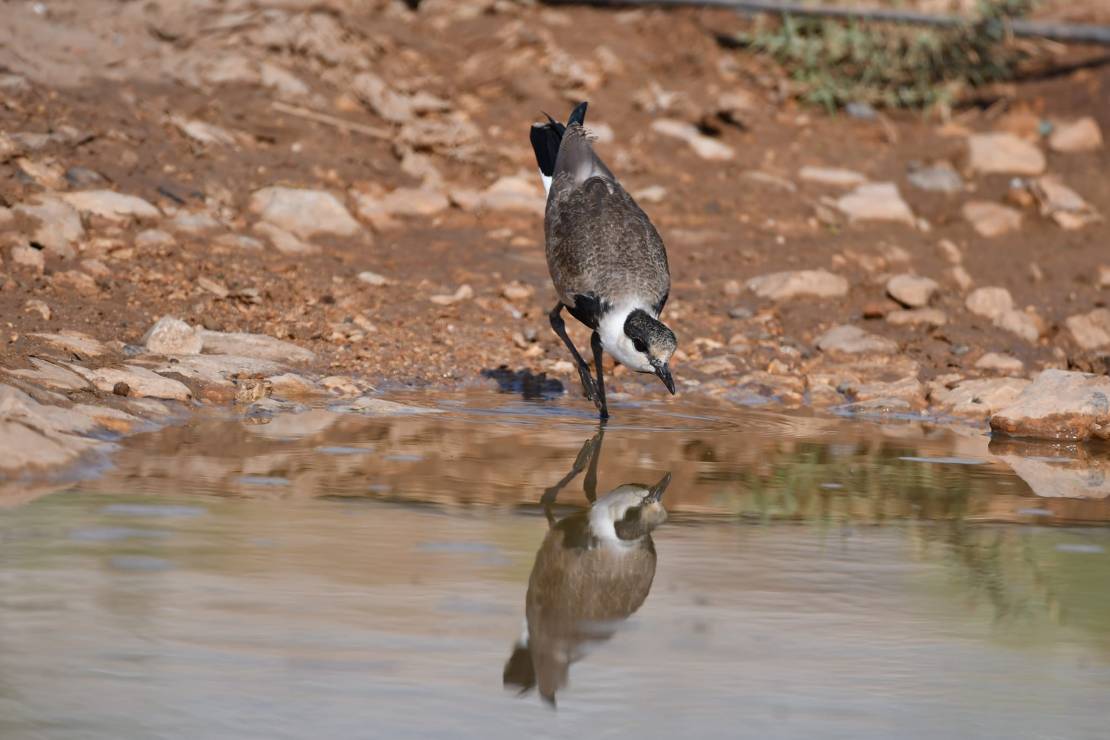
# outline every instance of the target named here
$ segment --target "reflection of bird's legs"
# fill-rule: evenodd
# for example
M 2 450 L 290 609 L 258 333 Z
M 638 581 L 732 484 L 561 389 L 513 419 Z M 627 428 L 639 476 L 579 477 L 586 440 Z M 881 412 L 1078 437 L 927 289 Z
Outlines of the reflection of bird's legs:
M 593 448 L 591 455 L 590 463 L 584 481 L 584 491 L 587 499 L 591 505 L 596 501 L 597 486 L 598 466 L 604 434 L 604 425 L 602 424 L 595 436 L 596 444 Z
M 600 449 L 603 432 L 600 428 L 597 433 L 585 442 L 579 452 L 570 471 L 559 481 L 554 485 L 546 489 L 541 499 L 548 522 L 553 525 L 555 521 L 552 509 L 558 494 L 568 483 L 589 466 L 586 482 L 587 497 L 592 503 L 596 493 L 596 483 L 597 453 Z

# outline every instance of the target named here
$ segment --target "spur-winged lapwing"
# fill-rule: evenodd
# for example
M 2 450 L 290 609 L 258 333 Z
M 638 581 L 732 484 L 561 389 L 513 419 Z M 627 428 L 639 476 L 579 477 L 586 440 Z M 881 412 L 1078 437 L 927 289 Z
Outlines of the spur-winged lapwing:
M 622 364 L 638 372 L 655 373 L 673 395 L 675 388 L 668 363 L 677 346 L 674 333 L 658 319 L 671 290 L 666 248 L 650 220 L 593 150 L 591 139 L 583 124 L 587 105 L 584 101 L 573 110 L 566 126 L 552 119 L 531 127 L 531 140 L 547 193 L 545 218 L 546 260 L 560 302 L 550 312 L 550 324 L 573 355 L 586 397 L 595 402 L 603 420 L 608 417 L 602 368 L 602 349 Z M 591 342 L 596 373 L 596 383 L 586 362 L 567 335 L 561 314 L 564 307 L 578 320 L 593 330 Z
M 550 527 L 536 555 L 526 594 L 526 624 L 503 671 L 504 686 L 517 688 L 522 694 L 535 687 L 546 701 L 554 705 L 556 692 L 566 686 L 570 665 L 582 657 L 589 647 L 612 638 L 620 623 L 638 610 L 649 594 L 655 574 L 657 557 L 651 532 L 667 519 L 661 500 L 671 478 L 669 473 L 653 486 L 627 483 L 604 495 L 596 498 L 596 462 L 601 444 L 600 433 L 585 443 L 571 472 L 545 494 L 543 500 Z M 587 455 L 592 457 L 584 488 L 592 507 L 557 521 L 550 509 L 559 490 L 584 469 Z

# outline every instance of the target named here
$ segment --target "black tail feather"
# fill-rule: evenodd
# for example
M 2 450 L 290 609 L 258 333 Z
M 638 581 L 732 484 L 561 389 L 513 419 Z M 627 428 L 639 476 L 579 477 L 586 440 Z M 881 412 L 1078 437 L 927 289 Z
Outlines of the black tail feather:
M 533 124 L 530 133 L 530 138 L 536 157 L 538 166 L 543 174 L 549 177 L 553 175 L 555 165 L 561 141 L 567 126 L 575 124 L 584 125 L 585 116 L 588 103 L 584 101 L 574 108 L 566 125 L 560 123 L 545 113 L 549 122 L 540 124 Z

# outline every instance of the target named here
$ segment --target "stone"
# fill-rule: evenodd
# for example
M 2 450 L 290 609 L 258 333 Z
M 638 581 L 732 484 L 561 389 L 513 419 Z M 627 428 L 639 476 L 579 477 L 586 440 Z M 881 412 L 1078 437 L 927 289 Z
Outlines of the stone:
M 21 245 L 13 246 L 10 253 L 13 264 L 28 268 L 39 274 L 43 273 L 45 265 L 45 257 L 42 249 L 38 249 L 29 245 Z
M 1104 308 L 1097 308 L 1085 314 L 1074 315 L 1066 319 L 1065 324 L 1077 345 L 1084 350 L 1091 350 L 1110 346 L 1110 309 Z
M 967 270 L 961 265 L 956 265 L 949 269 L 949 274 L 952 279 L 961 290 L 966 292 L 973 287 L 974 282 Z
M 293 234 L 273 224 L 266 222 L 258 222 L 252 227 L 255 232 L 269 240 L 275 249 L 283 254 L 298 255 L 314 254 L 320 252 L 320 247 L 302 240 Z
M 655 204 L 663 202 L 667 195 L 667 189 L 660 185 L 652 185 L 637 190 L 632 194 L 634 199 L 639 203 L 644 203 Z
M 69 364 L 70 368 L 87 379 L 99 390 L 106 393 L 113 393 L 117 383 L 124 383 L 129 387 L 128 396 L 139 398 L 158 398 L 170 400 L 187 401 L 193 397 L 189 388 L 179 381 L 164 377 L 144 367 L 133 365 L 128 365 L 121 367 L 90 370 Z
M 62 190 L 66 188 L 67 183 L 64 170 L 54 159 L 37 160 L 18 158 L 14 161 L 23 176 L 46 190 Z
M 82 333 L 70 330 L 64 330 L 57 334 L 46 333 L 37 333 L 30 336 L 41 339 L 62 350 L 80 355 L 93 357 L 105 354 L 108 350 L 101 342 Z
M 284 398 L 295 397 L 303 397 L 320 393 L 320 389 L 310 380 L 300 375 L 292 373 L 283 373 L 267 378 L 275 396 Z
M 802 180 L 819 184 L 840 187 L 856 187 L 867 182 L 868 178 L 862 174 L 853 170 L 837 168 L 828 168 L 805 166 L 799 170 L 798 176 Z
M 965 302 L 967 309 L 973 314 L 993 320 L 1014 309 L 1013 300 L 1008 290 L 1001 287 L 991 286 L 976 289 L 969 294 Z
M 708 358 L 702 361 L 696 366 L 698 371 L 705 374 L 714 375 L 730 373 L 735 372 L 735 366 L 727 355 L 721 355 Z
M 361 396 L 348 403 L 334 406 L 334 410 L 372 415 L 398 415 L 431 414 L 444 413 L 441 409 L 409 405 L 369 396 Z
M 955 243 L 948 239 L 941 239 L 938 243 L 938 250 L 943 258 L 949 263 L 953 265 L 957 265 L 962 263 L 963 256 L 961 250 Z
M 1041 438 L 1063 441 L 1081 441 L 1093 438 L 1110 439 L 1110 377 L 1053 369 L 1040 373 L 1013 402 L 1002 408 L 991 417 L 990 424 L 993 431 L 1013 436 Z
M 218 332 L 198 328 L 197 333 L 203 342 L 203 352 L 211 354 L 223 354 L 268 360 L 280 363 L 308 363 L 315 359 L 315 353 L 298 345 L 261 334 L 234 332 Z
M 886 285 L 886 292 L 892 298 L 908 308 L 919 308 L 927 305 L 939 286 L 937 282 L 929 278 L 907 273 L 903 273 L 890 278 Z
M 1019 374 L 1025 371 L 1024 364 L 1020 359 L 1004 353 L 989 352 L 983 355 L 975 362 L 974 367 L 981 370 L 993 371 L 1006 374 Z
M 359 281 L 372 286 L 379 287 L 390 284 L 392 281 L 377 273 L 370 271 L 365 271 L 358 273 L 357 278 Z
M 175 232 L 190 235 L 199 236 L 223 229 L 223 225 L 211 215 L 204 211 L 192 211 L 182 210 L 175 214 L 168 222 L 169 227 Z
M 84 230 L 78 211 L 60 198 L 41 195 L 35 202 L 17 205 L 11 210 L 37 220 L 38 224 L 31 236 L 32 241 L 42 246 L 45 250 L 64 258 L 70 258 L 75 255 L 74 244 L 84 237 Z
M 110 277 L 112 273 L 111 269 L 99 259 L 85 259 L 80 262 L 81 269 L 93 277 L 98 278 L 105 279 Z
M 1076 192 L 1063 184 L 1058 177 L 1046 175 L 1033 182 L 1029 188 L 1039 204 L 1041 215 L 1051 218 L 1061 227 L 1068 230 L 1076 230 L 1101 220 L 1100 214 Z
M 362 228 L 336 196 L 326 191 L 275 186 L 260 189 L 252 194 L 249 203 L 249 210 L 264 221 L 301 239 L 306 239 L 318 234 L 341 236 L 352 236 L 360 232 Z
M 93 440 L 85 440 L 67 435 L 63 437 L 49 436 L 23 423 L 8 420 L 0 413 L 0 447 L 5 451 L 0 457 L 0 470 L 10 471 L 21 475 L 33 468 L 47 468 L 61 465 L 73 461 L 94 445 Z
M 518 281 L 513 281 L 502 286 L 501 291 L 501 295 L 508 300 L 512 302 L 524 302 L 529 300 L 535 295 L 535 287 Z
M 474 291 L 469 285 L 465 284 L 459 287 L 454 294 L 442 294 L 432 295 L 429 300 L 438 305 L 447 306 L 461 301 L 471 299 L 474 295 Z
M 838 325 L 828 330 L 817 339 L 817 346 L 821 351 L 829 353 L 856 354 L 894 354 L 899 350 L 896 342 L 867 332 L 858 327 L 850 325 Z
M 76 270 L 54 272 L 50 279 L 55 289 L 63 291 L 73 291 L 81 295 L 92 296 L 99 293 L 99 288 L 93 278 L 86 273 Z
M 156 367 L 155 372 L 162 374 L 176 374 L 203 384 L 231 387 L 237 376 L 252 377 L 273 375 L 282 371 L 284 366 L 278 361 L 234 354 L 194 354 L 177 356 L 171 363 Z
M 262 85 L 275 91 L 279 97 L 290 98 L 299 98 L 308 95 L 310 91 L 309 87 L 299 78 L 290 72 L 274 64 L 264 62 L 259 66 L 260 80 Z
M 979 235 L 988 238 L 994 238 L 1020 229 L 1022 224 L 1022 213 L 1015 209 L 1001 204 L 985 201 L 970 201 L 963 206 L 962 213 L 964 217 L 972 226 Z
M 197 333 L 196 329 L 185 322 L 170 316 L 162 316 L 147 332 L 141 340 L 149 353 L 167 355 L 188 355 L 199 354 L 203 347 L 203 341 Z
M 491 210 L 513 210 L 530 212 L 543 215 L 546 205 L 546 199 L 537 178 L 533 176 L 516 175 L 501 177 L 482 193 L 481 203 L 483 208 Z
M 943 310 L 928 308 L 917 308 L 919 309 L 899 310 L 891 311 L 885 315 L 885 320 L 889 323 L 895 325 L 909 325 L 913 326 L 922 325 L 937 327 L 947 324 L 947 316 Z
M 157 218 L 162 215 L 158 208 L 140 197 L 107 190 L 88 190 L 63 194 L 59 196 L 79 212 L 94 215 L 111 221 L 126 222 L 136 219 L 148 219 Z
M 1103 145 L 1103 137 L 1098 123 L 1091 117 L 1084 117 L 1073 121 L 1056 123 L 1052 133 L 1049 138 L 1049 146 L 1052 150 L 1063 153 L 1091 152 L 1101 149 Z
M 1007 377 L 964 380 L 960 381 L 950 388 L 942 387 L 933 389 L 929 397 L 930 403 L 957 415 L 984 418 L 1013 403 L 1031 381 L 1024 379 Z
M 33 369 L 6 369 L 7 374 L 27 380 L 39 385 L 58 390 L 65 391 L 85 390 L 90 388 L 90 384 L 83 377 L 60 365 L 33 356 L 27 358 Z
M 907 179 L 910 184 L 919 189 L 931 192 L 938 192 L 950 194 L 962 192 L 964 188 L 964 182 L 954 167 L 946 161 L 942 161 L 926 166 L 913 167 L 907 175 Z
M 658 118 L 654 120 L 651 125 L 652 130 L 664 136 L 678 139 L 688 144 L 700 158 L 715 161 L 726 161 L 734 159 L 735 153 L 731 147 L 711 137 L 705 135 L 693 124 L 673 119 Z
M 419 216 L 424 217 L 433 215 L 448 208 L 450 203 L 446 195 L 438 189 L 421 187 L 423 188 L 398 188 L 383 196 L 375 197 L 365 194 L 356 194 L 356 211 L 359 217 L 374 224 L 380 223 L 382 216 Z
M 846 296 L 849 290 L 849 283 L 845 278 L 822 269 L 810 270 L 787 271 L 762 275 L 748 280 L 746 288 L 762 298 L 779 301 L 801 297 L 833 298 Z
M 869 183 L 858 186 L 855 190 L 835 201 L 837 208 L 848 217 L 850 221 L 893 221 L 914 225 L 916 220 L 912 211 L 902 198 L 895 183 L 884 182 L 882 183 Z
M 1028 311 L 1012 310 L 1004 313 L 994 319 L 994 325 L 1012 333 L 1030 342 L 1036 342 L 1044 332 L 1045 328 L 1043 320 L 1038 316 Z
M 193 119 L 189 119 L 179 116 L 172 116 L 167 120 L 187 137 L 201 144 L 208 145 L 232 145 L 236 142 L 234 136 L 227 130 L 213 124 Z
M 1010 133 L 984 133 L 971 135 L 968 139 L 969 155 L 968 163 L 971 169 L 980 174 L 1007 174 L 1033 176 L 1039 175 L 1045 170 L 1046 162 L 1044 155 L 1036 145 Z
M 24 305 L 23 312 L 32 313 L 37 313 L 45 321 L 49 321 L 52 316 L 52 311 L 46 302 L 36 299 L 29 299 Z
M 138 233 L 135 238 L 134 242 L 137 247 L 144 249 L 151 249 L 172 246 L 175 242 L 175 238 L 167 232 L 159 229 L 147 229 Z
M 1006 463 L 1029 487 L 1035 495 L 1046 498 L 1104 499 L 1110 496 L 1110 462 L 1104 456 L 1088 454 L 1081 449 L 1074 451 L 1043 443 L 1019 442 L 1015 440 L 1000 440 L 991 442 L 990 452 L 998 459 Z

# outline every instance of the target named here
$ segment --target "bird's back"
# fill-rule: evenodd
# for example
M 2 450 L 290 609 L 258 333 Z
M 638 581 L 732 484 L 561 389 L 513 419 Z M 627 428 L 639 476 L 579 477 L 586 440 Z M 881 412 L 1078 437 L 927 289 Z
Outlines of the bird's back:
M 611 306 L 627 301 L 641 302 L 660 311 L 669 291 L 670 281 L 666 252 L 662 240 L 648 217 L 594 152 L 588 136 L 580 124 L 573 124 L 567 127 L 560 144 L 547 203 L 545 219 L 546 253 L 550 273 L 561 301 L 573 310 L 577 296 L 585 296 Z

